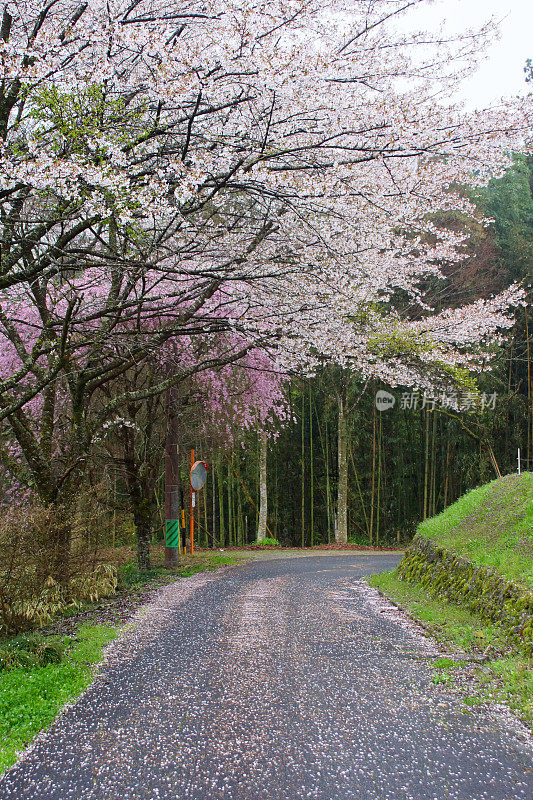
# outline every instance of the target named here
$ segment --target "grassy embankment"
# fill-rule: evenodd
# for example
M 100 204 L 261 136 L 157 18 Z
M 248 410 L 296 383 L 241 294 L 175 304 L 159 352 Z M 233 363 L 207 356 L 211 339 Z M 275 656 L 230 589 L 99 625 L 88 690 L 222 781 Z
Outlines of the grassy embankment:
M 42 633 L 36 632 L 9 639 L 0 640 L 0 773 L 16 762 L 18 752 L 22 751 L 41 730 L 47 729 L 64 705 L 79 696 L 88 686 L 102 657 L 103 649 L 118 633 L 122 622 L 144 600 L 143 595 L 157 586 L 199 572 L 237 563 L 243 555 L 225 555 L 219 552 L 203 552 L 184 558 L 180 567 L 171 573 L 162 568 L 163 548 L 154 548 L 154 569 L 147 573 L 139 573 L 133 562 L 131 548 L 122 548 L 123 552 L 115 552 L 120 578 L 117 594 L 96 605 L 74 610 L 68 622 L 71 628 L 68 635 Z M 65 616 L 56 621 L 60 626 L 66 622 Z
M 451 659 L 442 669 L 437 665 L 434 681 L 453 683 L 455 671 L 474 667 L 476 692 L 464 697 L 465 704 L 471 705 L 486 699 L 506 703 L 533 728 L 533 680 L 532 657 L 525 652 L 520 637 L 505 624 L 476 611 L 476 598 L 468 596 L 467 584 L 464 600 L 447 601 L 445 597 L 446 589 L 441 576 L 438 585 L 431 578 L 432 565 L 430 563 L 421 583 L 421 572 L 416 570 L 408 583 L 409 569 L 402 579 L 401 569 L 374 576 L 369 582 L 424 625 L 433 636 L 464 651 L 471 660 L 461 664 L 459 659 Z M 533 588 L 533 473 L 510 475 L 474 490 L 464 496 L 442 513 L 421 523 L 417 533 L 442 550 L 457 556 L 496 577 L 501 577 L 503 586 L 519 586 L 527 595 Z

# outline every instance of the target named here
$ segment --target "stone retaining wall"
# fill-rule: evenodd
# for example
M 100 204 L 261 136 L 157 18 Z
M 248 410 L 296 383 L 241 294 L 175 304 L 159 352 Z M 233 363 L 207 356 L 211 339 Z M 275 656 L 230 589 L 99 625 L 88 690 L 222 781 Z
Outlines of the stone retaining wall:
M 403 557 L 397 570 L 401 578 L 412 584 L 421 584 L 431 595 L 443 597 L 466 607 L 478 615 L 500 623 L 508 631 L 509 635 L 519 641 L 526 654 L 533 655 L 533 591 L 512 582 L 488 568 L 475 565 L 467 559 L 434 544 L 430 539 L 417 535 Z

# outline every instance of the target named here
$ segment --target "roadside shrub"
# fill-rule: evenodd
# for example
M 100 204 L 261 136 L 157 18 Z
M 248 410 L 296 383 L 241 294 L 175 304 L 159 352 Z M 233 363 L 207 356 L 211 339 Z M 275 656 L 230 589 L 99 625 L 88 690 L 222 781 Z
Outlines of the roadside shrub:
M 133 585 L 139 581 L 139 571 L 137 565 L 132 561 L 128 561 L 127 563 L 120 566 L 118 574 L 119 578 L 119 583 L 124 586 L 129 586 Z
M 367 535 L 360 532 L 355 532 L 348 535 L 348 544 L 366 546 L 369 544 L 369 539 Z
M 67 554 L 63 542 L 58 543 L 57 530 L 69 524 L 68 510 L 55 507 L 51 509 L 34 505 L 23 508 L 11 508 L 0 513 L 0 636 L 9 636 L 25 630 L 46 624 L 58 613 L 70 607 L 79 608 L 84 602 L 94 602 L 103 596 L 114 593 L 117 585 L 116 568 L 98 562 L 98 552 L 94 545 L 80 532 L 70 537 Z
M 71 603 L 97 602 L 101 597 L 108 596 L 115 593 L 118 583 L 118 574 L 117 569 L 114 565 L 106 564 L 98 564 L 95 568 L 90 571 L 77 575 L 72 579 L 69 587 L 70 591 Z
M 0 642 L 0 671 L 9 671 L 15 669 L 29 669 L 59 663 L 63 660 L 64 654 L 69 640 L 65 638 L 41 636 L 33 633 L 27 633 L 13 638 L 4 642 Z

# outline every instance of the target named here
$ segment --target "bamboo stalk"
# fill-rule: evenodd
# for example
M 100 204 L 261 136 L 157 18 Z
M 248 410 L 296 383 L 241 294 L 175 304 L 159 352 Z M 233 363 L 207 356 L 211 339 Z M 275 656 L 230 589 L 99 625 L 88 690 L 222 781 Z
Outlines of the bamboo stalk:
M 244 523 L 243 518 L 242 495 L 242 491 L 241 486 L 239 481 L 237 485 L 237 538 L 239 547 L 244 545 Z
M 426 408 L 425 413 L 425 450 L 424 473 L 424 494 L 423 517 L 424 521 L 428 515 L 428 500 L 429 478 L 429 430 L 430 432 L 429 423 L 429 412 Z
M 379 546 L 380 522 L 380 511 L 381 489 L 381 477 L 382 455 L 382 416 L 380 412 L 379 419 L 378 442 L 378 465 L 377 488 L 377 498 L 376 521 L 376 533 L 375 540 L 376 546 Z
M 219 513 L 219 529 L 220 545 L 223 549 L 225 546 L 225 534 L 224 511 L 224 489 L 223 485 L 221 464 L 219 458 L 218 477 L 218 481 Z
M 434 516 L 436 512 L 436 499 L 435 495 L 436 491 L 436 448 L 437 426 L 437 415 L 433 413 L 431 456 L 431 463 L 430 467 L 431 471 L 430 496 L 430 505 L 431 515 Z
M 331 501 L 330 465 L 329 461 L 330 457 L 329 452 L 329 434 L 327 422 L 327 418 L 326 417 L 325 430 L 325 453 L 326 475 L 326 489 L 327 523 L 327 538 L 328 544 L 331 543 L 332 526 Z
M 374 513 L 375 480 L 376 454 L 376 407 L 374 401 L 373 406 L 373 426 L 372 449 L 372 468 L 371 491 L 371 501 L 370 524 L 369 529 L 370 533 L 369 538 L 369 542 L 372 547 L 373 543 L 373 535 Z
M 363 498 L 362 491 L 359 479 L 357 470 L 355 465 L 352 447 L 350 443 L 350 457 L 355 478 L 362 509 L 364 518 L 365 520 L 366 534 L 370 541 L 370 535 L 369 522 L 365 504 Z
M 529 326 L 527 304 L 524 308 L 525 319 L 526 337 L 527 367 L 528 401 L 527 437 L 527 459 L 526 468 L 531 469 L 533 430 L 533 413 L 532 396 L 533 392 L 530 353 Z
M 314 543 L 314 473 L 313 450 L 313 431 L 311 387 L 309 383 L 309 427 L 310 449 L 310 546 L 313 547 Z
M 449 482 L 449 473 L 450 451 L 450 443 L 448 438 L 447 444 L 446 467 L 445 481 L 444 504 L 444 509 L 448 508 L 447 507 L 448 492 Z
M 235 476 L 240 483 L 249 501 L 254 509 L 258 512 L 258 507 L 247 488 L 242 479 L 232 464 L 231 467 Z M 267 524 L 266 529 L 270 536 L 270 537 L 275 538 Z M 229 469 L 230 462 L 228 458 L 228 467 Z
M 233 509 L 233 493 L 232 464 L 228 464 L 228 541 L 230 548 L 234 543 L 234 532 Z M 231 461 L 233 462 L 233 453 Z
M 212 469 L 212 525 L 213 543 L 213 547 L 216 547 L 216 489 L 215 468 L 215 464 L 213 460 Z
M 301 547 L 305 548 L 305 448 L 304 425 L 304 391 L 302 388 L 302 396 L 301 419 L 302 423 L 301 440 Z
M 320 424 L 320 416 L 317 411 L 315 403 L 315 417 L 319 435 L 319 439 L 324 460 L 326 477 L 326 505 L 327 527 L 327 537 L 328 545 L 331 541 L 331 494 L 329 452 L 329 437 L 327 415 L 324 410 L 325 424 L 325 432 L 323 436 Z

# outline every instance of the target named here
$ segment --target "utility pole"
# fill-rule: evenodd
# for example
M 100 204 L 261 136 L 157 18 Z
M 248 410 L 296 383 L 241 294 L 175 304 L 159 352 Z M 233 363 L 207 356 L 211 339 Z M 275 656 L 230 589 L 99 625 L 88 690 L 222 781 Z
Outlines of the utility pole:
M 212 546 L 214 550 L 216 547 L 216 535 L 217 531 L 216 524 L 216 494 L 215 471 L 215 465 L 213 461 L 212 466 L 212 538 Z
M 192 556 L 194 552 L 194 518 L 195 496 L 195 492 L 191 484 L 190 493 L 190 552 Z M 191 451 L 191 470 L 195 462 L 195 458 L 194 457 L 195 453 L 194 448 Z
M 177 431 L 177 420 L 171 405 L 171 389 L 167 389 L 166 398 L 166 416 L 167 426 L 165 446 L 165 567 L 170 568 L 178 565 L 180 560 L 180 516 L 181 496 L 179 477 L 179 449 Z

